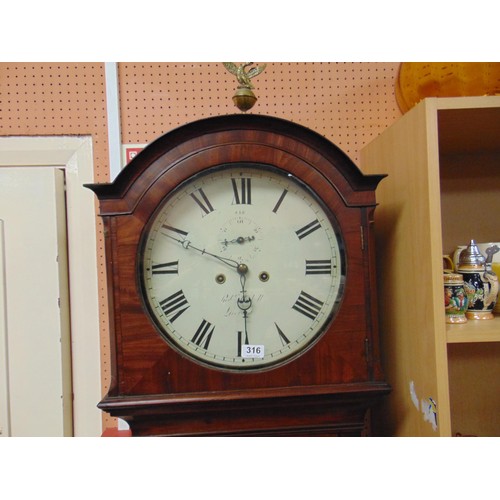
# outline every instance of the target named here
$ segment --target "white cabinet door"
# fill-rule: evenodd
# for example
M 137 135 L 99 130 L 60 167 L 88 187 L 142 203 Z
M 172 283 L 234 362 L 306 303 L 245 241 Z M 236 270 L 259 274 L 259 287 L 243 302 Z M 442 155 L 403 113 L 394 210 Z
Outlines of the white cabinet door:
M 70 330 L 68 288 L 66 220 L 63 170 L 51 167 L 9 168 L 0 168 L 0 386 L 0 426 L 3 436 L 57 436 L 72 435 L 72 403 Z

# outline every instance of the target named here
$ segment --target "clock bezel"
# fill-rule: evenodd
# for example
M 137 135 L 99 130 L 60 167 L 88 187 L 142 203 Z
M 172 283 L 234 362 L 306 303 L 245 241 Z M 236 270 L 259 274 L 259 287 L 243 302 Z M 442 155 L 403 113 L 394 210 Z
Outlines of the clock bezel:
M 143 309 L 160 337 L 173 349 L 182 356 L 192 362 L 207 368 L 223 372 L 242 373 L 256 373 L 268 371 L 281 367 L 293 361 L 307 352 L 331 329 L 343 301 L 347 274 L 348 272 L 345 245 L 340 223 L 326 201 L 300 177 L 281 167 L 266 163 L 242 160 L 233 162 L 226 162 L 201 169 L 192 175 L 184 179 L 166 193 L 154 210 L 149 216 L 140 235 L 136 263 L 137 287 Z M 321 325 L 301 348 L 275 361 L 270 361 L 256 365 L 231 365 L 208 361 L 204 358 L 195 356 L 188 350 L 183 348 L 163 326 L 152 310 L 152 306 L 147 299 L 146 287 L 142 265 L 144 258 L 145 248 L 152 228 L 159 214 L 163 212 L 165 205 L 188 185 L 200 178 L 222 170 L 233 170 L 239 168 L 272 172 L 282 177 L 287 177 L 305 192 L 315 200 L 329 220 L 336 238 L 339 252 L 339 285 L 331 308 Z

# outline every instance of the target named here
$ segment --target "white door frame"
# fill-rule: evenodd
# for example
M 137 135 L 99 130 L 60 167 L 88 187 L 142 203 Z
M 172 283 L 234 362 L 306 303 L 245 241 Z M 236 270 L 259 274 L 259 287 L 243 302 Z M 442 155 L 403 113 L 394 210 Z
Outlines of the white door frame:
M 15 166 L 23 167 L 44 166 L 63 168 L 66 174 L 66 186 L 68 233 L 68 256 L 69 260 L 72 354 L 73 390 L 74 395 L 73 406 L 74 436 L 100 436 L 102 432 L 102 415 L 96 406 L 101 398 L 101 375 L 97 256 L 96 235 L 96 209 L 94 193 L 82 185 L 94 182 L 92 143 L 91 137 L 85 136 L 51 137 L 0 137 L 0 167 Z

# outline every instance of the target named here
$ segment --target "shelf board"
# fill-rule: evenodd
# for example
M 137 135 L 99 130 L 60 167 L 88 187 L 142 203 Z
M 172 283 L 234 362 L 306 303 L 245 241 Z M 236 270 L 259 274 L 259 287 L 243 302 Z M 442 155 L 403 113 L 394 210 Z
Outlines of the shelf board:
M 470 320 L 466 323 L 462 324 L 446 324 L 447 343 L 464 343 L 487 342 L 500 342 L 500 316 L 495 316 L 494 320 Z

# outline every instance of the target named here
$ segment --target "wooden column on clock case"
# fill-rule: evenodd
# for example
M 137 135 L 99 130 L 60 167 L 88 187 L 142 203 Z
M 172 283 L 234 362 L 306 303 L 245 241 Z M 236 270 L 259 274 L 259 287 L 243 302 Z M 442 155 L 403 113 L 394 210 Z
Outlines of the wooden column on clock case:
M 383 175 L 364 175 L 340 149 L 320 135 L 306 128 L 281 119 L 255 115 L 230 115 L 201 120 L 181 127 L 160 137 L 133 159 L 112 184 L 88 185 L 98 196 L 105 229 L 112 349 L 112 382 L 108 393 L 99 405 L 101 409 L 128 422 L 134 435 L 359 435 L 365 433 L 367 412 L 389 391 L 380 366 L 373 231 L 376 187 Z M 182 356 L 162 339 L 146 314 L 140 298 L 136 265 L 142 231 L 158 205 L 172 189 L 195 174 L 212 167 L 235 162 L 246 162 L 269 165 L 290 172 L 316 192 L 338 220 L 345 246 L 346 260 L 345 290 L 339 312 L 320 339 L 307 351 L 285 364 L 260 372 L 230 372 L 206 367 Z

